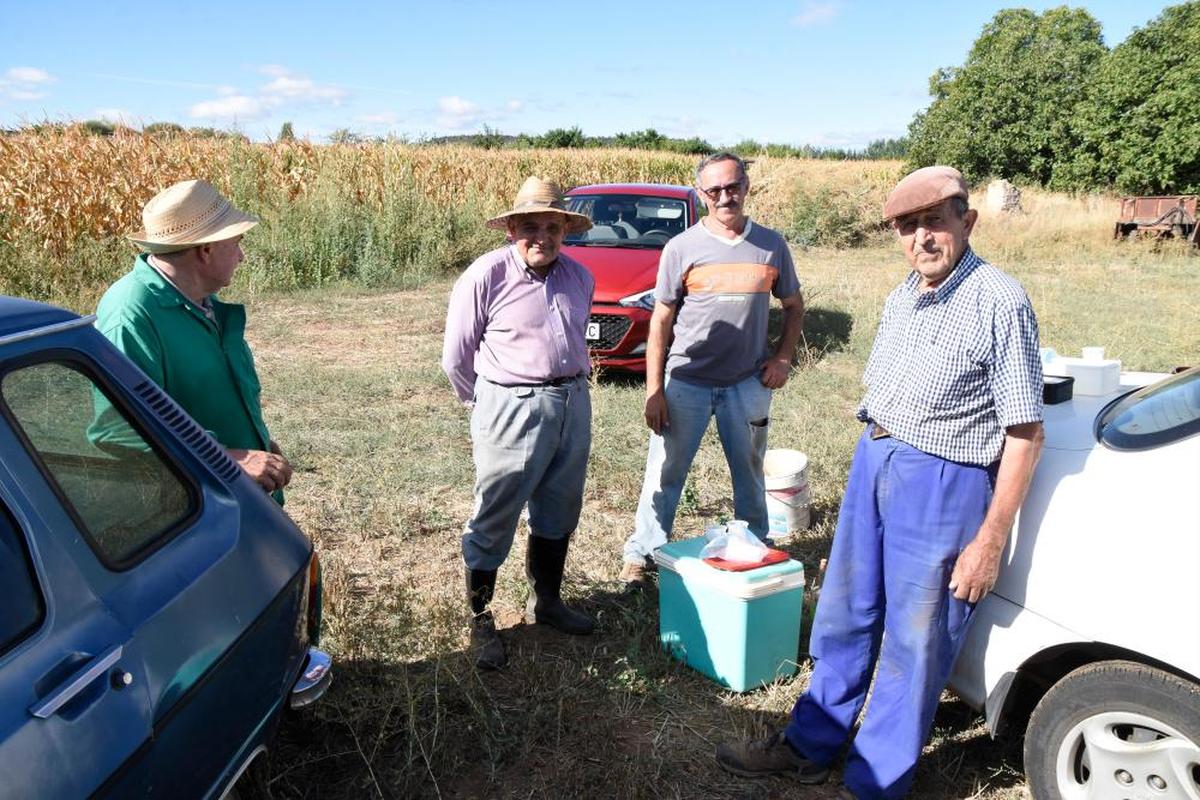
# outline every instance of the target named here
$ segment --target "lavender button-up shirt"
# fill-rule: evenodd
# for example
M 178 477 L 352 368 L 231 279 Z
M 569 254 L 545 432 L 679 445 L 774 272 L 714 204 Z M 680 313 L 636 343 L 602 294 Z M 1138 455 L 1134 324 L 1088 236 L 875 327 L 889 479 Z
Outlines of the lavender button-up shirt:
M 513 245 L 484 254 L 467 268 L 453 287 L 446 321 L 442 365 L 459 399 L 468 404 L 473 401 L 476 375 L 501 385 L 532 384 L 588 372 L 590 367 L 585 335 L 594 287 L 593 275 L 578 262 L 562 253 L 544 280 L 529 270 Z

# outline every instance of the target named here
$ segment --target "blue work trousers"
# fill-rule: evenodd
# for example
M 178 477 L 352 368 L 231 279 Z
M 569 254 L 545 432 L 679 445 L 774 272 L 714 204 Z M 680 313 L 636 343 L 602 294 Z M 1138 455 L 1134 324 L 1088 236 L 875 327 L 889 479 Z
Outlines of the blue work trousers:
M 668 541 L 688 472 L 710 422 L 714 417 L 732 481 L 735 517 L 747 522 L 752 533 L 764 540 L 769 530 L 762 462 L 766 451 L 772 390 L 762 384 L 756 373 L 729 387 L 700 386 L 667 376 L 664 387 L 669 423 L 660 436 L 651 432 L 643 484 L 635 519 L 635 530 L 623 546 L 624 561 L 639 563 Z
M 871 699 L 845 761 L 844 782 L 859 800 L 902 798 L 911 786 L 918 758 L 928 737 L 938 701 L 966 633 L 973 606 L 955 598 L 948 586 L 958 554 L 976 536 L 992 497 L 995 469 L 952 462 L 923 452 L 890 437 L 872 439 L 865 431 L 857 445 L 812 629 L 810 652 L 815 662 L 808 690 L 796 702 L 785 734 L 791 746 L 817 764 L 830 765 L 844 745 L 871 689 Z
M 528 504 L 530 534 L 547 539 L 560 539 L 572 535 L 580 517 L 591 435 L 591 409 L 587 377 L 580 377 L 558 386 L 499 386 L 479 377 L 475 387 L 475 403 L 471 417 L 471 432 L 476 473 L 474 513 L 466 525 L 462 540 L 463 559 L 469 569 L 496 570 L 503 563 L 510 549 L 522 509 Z

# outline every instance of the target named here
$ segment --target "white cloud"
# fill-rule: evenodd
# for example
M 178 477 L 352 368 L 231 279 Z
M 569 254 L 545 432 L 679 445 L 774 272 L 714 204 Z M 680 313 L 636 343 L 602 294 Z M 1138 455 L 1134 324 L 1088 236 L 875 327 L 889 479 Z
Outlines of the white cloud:
M 514 99 L 510 99 L 506 105 L 507 110 L 511 112 L 517 112 L 522 111 L 525 105 L 524 101 Z
M 806 27 L 823 24 L 831 21 L 837 15 L 840 5 L 836 2 L 819 2 L 815 0 L 806 0 L 801 9 L 791 20 L 792 25 L 799 27 Z
M 0 78 L 0 95 L 17 100 L 36 100 L 45 97 L 45 88 L 49 85 L 54 83 L 58 80 L 46 71 L 35 67 L 21 66 L 7 69 Z
M 483 115 L 479 106 L 475 103 L 457 96 L 446 96 L 438 99 L 438 107 L 439 113 L 437 120 L 439 126 L 454 130 L 461 130 L 473 126 L 482 119 Z
M 33 67 L 15 67 L 8 69 L 5 73 L 4 78 L 11 81 L 29 84 L 44 84 L 56 82 L 56 79 L 44 70 Z
M 265 115 L 271 110 L 272 106 L 261 98 L 235 94 L 221 97 L 215 100 L 203 101 L 192 106 L 189 113 L 192 118 L 232 119 L 247 120 L 256 119 Z
M 125 109 L 109 107 L 110 108 L 96 108 L 93 112 L 93 117 L 111 122 L 127 123 L 132 119 L 132 115 Z
M 347 90 L 331 85 L 320 85 L 305 76 L 296 74 L 276 65 L 270 65 L 261 69 L 266 74 L 275 78 L 260 89 L 261 93 L 266 96 L 283 98 L 289 101 L 308 102 L 326 102 L 337 107 L 348 94 Z
M 381 126 L 385 127 L 395 125 L 401 121 L 400 115 L 394 112 L 383 112 L 375 114 L 365 114 L 354 117 L 354 121 L 361 124 L 372 126 Z
M 219 86 L 214 89 L 218 98 L 197 103 L 190 108 L 190 117 L 201 118 L 251 120 L 267 116 L 276 110 L 287 106 L 310 105 L 324 105 L 339 106 L 350 94 L 343 88 L 337 86 L 317 83 L 304 75 L 296 73 L 280 65 L 263 65 L 258 71 L 272 79 L 252 93 L 247 93 L 230 86 Z

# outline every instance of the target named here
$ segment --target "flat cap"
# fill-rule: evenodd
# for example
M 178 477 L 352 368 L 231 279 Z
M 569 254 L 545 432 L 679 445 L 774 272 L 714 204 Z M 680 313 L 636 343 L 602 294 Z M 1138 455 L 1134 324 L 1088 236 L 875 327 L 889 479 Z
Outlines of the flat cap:
M 884 206 L 884 219 L 889 220 L 937 205 L 949 198 L 960 197 L 964 200 L 968 199 L 968 187 L 962 174 L 957 170 L 948 166 L 931 166 L 918 169 L 904 177 L 894 188 L 889 195 Z

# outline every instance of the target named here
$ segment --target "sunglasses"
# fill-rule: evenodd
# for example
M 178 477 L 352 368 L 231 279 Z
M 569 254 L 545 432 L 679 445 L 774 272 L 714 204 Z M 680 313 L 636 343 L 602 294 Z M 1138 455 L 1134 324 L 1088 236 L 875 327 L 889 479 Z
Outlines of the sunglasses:
M 720 199 L 722 193 L 726 193 L 730 195 L 741 195 L 745 190 L 745 179 L 740 180 L 721 186 L 700 189 L 711 200 L 716 201 Z

